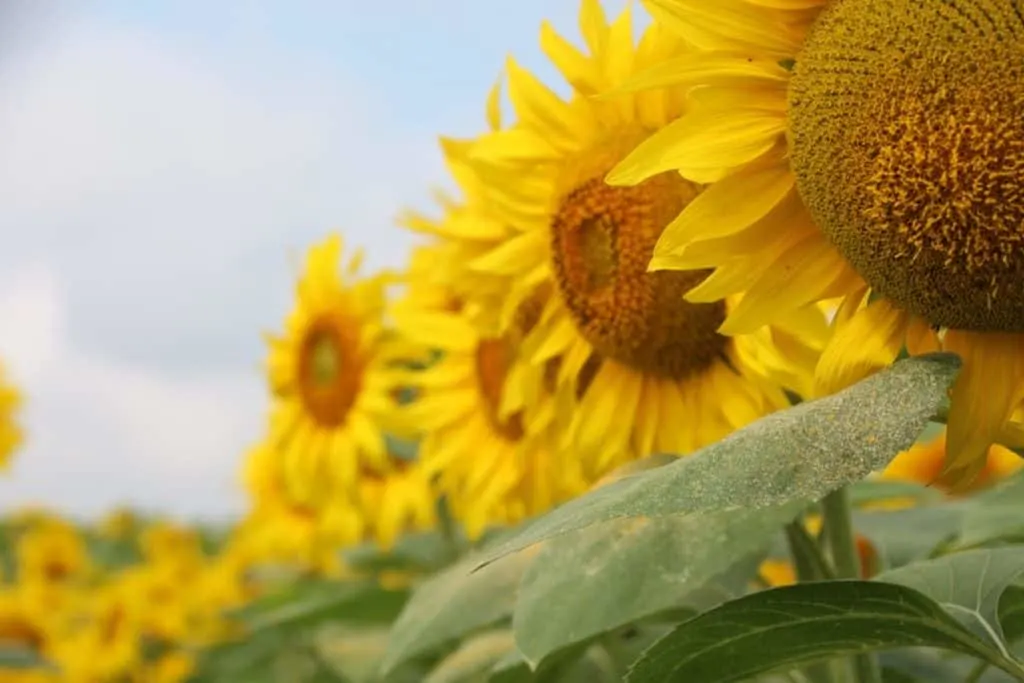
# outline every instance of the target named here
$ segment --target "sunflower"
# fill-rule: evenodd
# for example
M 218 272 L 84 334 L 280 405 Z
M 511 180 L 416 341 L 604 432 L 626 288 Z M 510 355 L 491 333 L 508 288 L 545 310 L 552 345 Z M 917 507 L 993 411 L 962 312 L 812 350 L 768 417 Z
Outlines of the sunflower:
M 10 457 L 22 441 L 23 437 L 21 430 L 15 421 L 14 417 L 22 402 L 20 393 L 6 381 L 3 365 L 0 363 L 0 468 L 6 468 L 9 464 Z
M 508 294 L 505 273 L 472 268 L 475 261 L 512 240 L 516 234 L 499 205 L 503 198 L 495 193 L 471 157 L 475 141 L 441 136 L 440 145 L 445 165 L 458 190 L 458 198 L 440 188 L 434 192 L 442 211 L 437 219 L 414 210 L 407 210 L 399 216 L 399 225 L 431 239 L 428 244 L 414 250 L 408 269 L 412 279 L 406 278 L 408 290 L 403 303 L 445 308 L 457 307 L 476 324 L 491 326 L 497 322 L 496 315 Z M 488 131 L 501 131 L 500 83 L 492 88 L 487 99 L 486 116 Z M 439 296 L 447 302 L 429 300 Z
M 571 86 L 571 97 L 563 99 L 510 59 L 506 67 L 510 99 L 517 114 L 516 124 L 477 137 L 468 155 L 479 177 L 486 181 L 489 200 L 500 218 L 516 232 L 470 265 L 475 271 L 508 277 L 500 330 L 509 329 L 521 307 L 543 287 L 551 289 L 537 323 L 522 345 L 535 372 L 553 374 L 559 422 L 565 425 L 561 447 L 579 452 L 590 482 L 622 463 L 655 452 L 688 453 L 788 403 L 775 368 L 797 385 L 807 385 L 818 337 L 825 331 L 820 311 L 803 310 L 776 328 L 734 338 L 718 334 L 718 328 L 739 299 L 701 304 L 688 303 L 682 298 L 706 273 L 647 273 L 647 265 L 662 231 L 685 206 L 699 198 L 703 187 L 674 173 L 661 173 L 634 187 L 611 187 L 604 182 L 605 174 L 654 132 L 665 127 L 684 112 L 685 88 L 649 90 L 616 98 L 596 96 L 621 86 L 638 73 L 682 58 L 692 50 L 658 24 L 647 28 L 635 46 L 629 9 L 609 23 L 597 0 L 584 0 L 579 18 L 588 52 L 578 50 L 545 23 L 541 32 L 541 46 Z M 786 345 L 800 351 L 794 358 L 780 354 Z
M 390 548 L 401 534 L 408 531 L 424 531 L 434 528 L 437 523 L 437 500 L 431 474 L 418 462 L 406 460 L 393 456 L 394 465 L 386 475 L 378 476 L 367 473 L 360 479 L 360 509 L 368 527 L 368 533 L 382 548 Z
M 383 435 L 394 405 L 389 379 L 390 363 L 387 335 L 382 323 L 388 274 L 358 279 L 357 274 L 361 258 L 357 252 L 342 273 L 337 269 L 342 250 L 341 238 L 334 234 L 310 249 L 304 271 L 297 285 L 295 306 L 287 320 L 285 334 L 269 338 L 268 378 L 274 398 L 270 437 L 273 448 L 279 452 L 288 494 L 299 504 L 317 506 L 338 495 L 354 496 L 361 471 L 385 474 L 391 467 Z
M 946 433 L 943 432 L 932 438 L 918 443 L 897 455 L 878 477 L 883 480 L 912 482 L 935 487 L 947 492 L 952 488 L 948 477 L 943 474 L 943 462 L 946 450 Z M 969 487 L 961 487 L 952 491 L 954 493 L 967 493 L 985 488 L 1020 471 L 1024 466 L 1024 461 L 1016 453 L 995 443 L 989 448 L 984 466 L 971 482 Z
M 538 386 L 529 386 L 532 375 L 526 372 L 517 351 L 523 334 L 537 320 L 540 305 L 523 306 L 514 326 L 503 334 L 496 333 L 494 316 L 472 315 L 465 313 L 475 299 L 465 299 L 450 293 L 439 297 L 429 271 L 412 267 L 407 275 L 407 294 L 392 307 L 397 328 L 414 346 L 440 352 L 439 359 L 408 375 L 417 397 L 404 410 L 410 427 L 422 437 L 417 455 L 426 471 L 436 477 L 454 517 L 462 522 L 468 535 L 476 539 L 489 526 L 515 523 L 546 510 L 584 488 L 582 484 L 571 486 L 571 463 L 560 463 L 548 447 L 552 419 L 551 398 Z
M 326 575 L 336 574 L 340 569 L 337 552 L 339 548 L 357 543 L 364 537 L 366 522 L 351 499 L 345 496 L 336 497 L 327 504 L 315 508 L 297 501 L 289 495 L 284 481 L 280 454 L 269 443 L 261 443 L 251 449 L 243 460 L 242 477 L 250 508 L 233 536 L 233 548 L 251 558 L 254 563 L 284 564 Z
M 834 334 L 816 369 L 818 392 L 832 392 L 890 363 L 904 348 L 912 355 L 945 348 L 962 356 L 963 368 L 953 389 L 944 472 L 956 486 L 968 482 L 984 467 L 989 445 L 1004 438 L 1006 423 L 1024 396 L 1024 305 L 1020 285 L 1024 264 L 1024 129 L 1019 114 L 1024 103 L 1024 19 L 1013 0 L 793 0 L 785 2 L 750 0 L 647 0 L 656 23 L 699 46 L 694 54 L 648 71 L 624 89 L 678 86 L 690 90 L 692 104 L 687 114 L 640 144 L 607 178 L 615 186 L 640 186 L 670 170 L 710 188 L 683 210 L 658 241 L 650 269 L 683 274 L 714 270 L 686 295 L 689 302 L 712 303 L 745 291 L 742 303 L 728 314 L 721 331 L 732 335 L 752 330 L 790 311 L 830 297 L 840 301 Z

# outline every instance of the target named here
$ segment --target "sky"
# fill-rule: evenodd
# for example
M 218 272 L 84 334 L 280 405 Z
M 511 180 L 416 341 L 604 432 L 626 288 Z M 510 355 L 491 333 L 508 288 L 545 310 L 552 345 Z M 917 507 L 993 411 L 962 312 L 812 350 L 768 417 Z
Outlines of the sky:
M 345 0 L 164 0 L 4 0 L 0 16 L 0 361 L 27 396 L 21 420 L 29 438 L 0 483 L 0 511 L 40 503 L 68 514 L 92 517 L 121 504 L 189 519 L 224 519 L 244 509 L 237 474 L 243 453 L 263 435 L 267 404 L 261 370 L 264 331 L 277 329 L 287 311 L 298 264 L 306 247 L 336 229 L 349 245 L 365 247 L 368 268 L 400 267 L 414 238 L 395 225 L 395 217 L 405 206 L 431 210 L 431 188 L 447 184 L 436 142 L 438 134 L 469 136 L 484 129 L 484 100 L 509 54 L 564 92 L 537 46 L 540 22 L 546 18 L 577 43 L 576 0 L 395 0 L 378 4 Z M 611 12 L 625 3 L 605 1 Z

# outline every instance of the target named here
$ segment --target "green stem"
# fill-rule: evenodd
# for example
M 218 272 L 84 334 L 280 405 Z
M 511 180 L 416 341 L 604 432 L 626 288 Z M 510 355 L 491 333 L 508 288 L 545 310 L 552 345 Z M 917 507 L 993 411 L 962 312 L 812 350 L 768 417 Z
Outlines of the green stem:
M 786 526 L 785 532 L 790 555 L 792 559 L 798 582 L 820 581 L 832 578 L 832 572 L 815 541 L 808 533 L 801 520 L 797 519 Z M 819 662 L 805 666 L 803 672 L 810 683 L 846 683 L 841 676 L 837 678 L 830 662 Z
M 860 579 L 860 562 L 852 522 L 852 512 L 847 488 L 843 487 L 826 496 L 822 502 L 825 535 L 831 554 L 836 577 L 840 579 Z M 882 683 L 881 671 L 876 658 L 871 653 L 854 656 L 853 665 L 856 683 Z
M 989 666 L 988 662 L 980 661 L 969 673 L 967 678 L 965 679 L 965 683 L 977 683 L 987 670 Z
M 811 581 L 831 580 L 835 578 L 834 573 L 821 551 L 817 542 L 807 531 L 804 525 L 798 520 L 787 525 L 785 529 L 789 551 L 794 563 L 797 578 L 800 583 Z

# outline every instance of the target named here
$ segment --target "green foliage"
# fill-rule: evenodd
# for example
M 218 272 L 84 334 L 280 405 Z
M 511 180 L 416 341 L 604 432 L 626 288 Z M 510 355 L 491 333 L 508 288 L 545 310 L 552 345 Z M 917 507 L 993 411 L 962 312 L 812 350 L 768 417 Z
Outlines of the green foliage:
M 245 636 L 204 655 L 198 681 L 205 683 L 303 681 L 358 683 L 638 683 L 680 681 L 688 683 L 928 683 L 1024 681 L 1024 581 L 1024 530 L 1019 477 L 970 498 L 952 499 L 927 486 L 863 480 L 913 443 L 943 406 L 958 367 L 955 357 L 939 355 L 905 360 L 836 396 L 806 403 L 763 420 L 683 460 L 654 461 L 521 527 L 498 534 L 475 548 L 453 531 L 413 535 L 386 552 L 369 546 L 348 550 L 345 560 L 365 578 L 334 582 L 305 580 L 234 613 Z M 853 528 L 872 547 L 879 573 L 870 579 L 836 581 L 830 546 L 795 523 L 806 512 L 818 514 L 821 497 L 846 485 L 854 506 Z M 799 563 L 808 582 L 768 589 L 757 581 L 757 567 L 764 557 Z M 396 570 L 416 578 L 405 590 L 384 590 L 377 580 Z M 879 664 L 880 677 L 864 666 L 850 667 L 848 658 L 867 654 Z M 914 507 L 886 506 L 897 498 Z
M 660 468 L 638 473 L 573 500 L 531 524 L 487 555 L 489 561 L 549 538 L 576 531 L 596 523 L 619 518 L 693 515 L 705 520 L 717 515 L 743 515 L 756 508 L 761 515 L 793 516 L 797 510 L 823 498 L 828 493 L 863 478 L 886 465 L 899 452 L 911 446 L 942 402 L 960 366 L 955 356 L 932 355 L 903 361 L 838 394 L 802 404 L 769 416 L 692 455 Z
M 631 670 L 627 679 L 628 683 L 662 683 L 692 681 L 728 683 L 841 655 L 902 647 L 929 646 L 959 651 L 983 659 L 1018 676 L 1024 676 L 1024 668 L 1007 658 L 995 645 L 978 638 L 932 599 L 910 588 L 889 583 L 846 580 L 803 584 L 764 591 L 726 603 L 681 625 L 643 654 Z

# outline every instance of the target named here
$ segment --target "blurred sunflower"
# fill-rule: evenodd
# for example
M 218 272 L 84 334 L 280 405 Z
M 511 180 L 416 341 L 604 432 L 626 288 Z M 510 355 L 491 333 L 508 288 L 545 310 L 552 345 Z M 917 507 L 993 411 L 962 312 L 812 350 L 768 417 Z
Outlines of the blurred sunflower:
M 943 470 L 943 464 L 946 451 L 946 430 L 932 438 L 918 443 L 897 455 L 879 476 L 881 480 L 913 482 L 956 493 L 968 493 L 987 487 L 1020 471 L 1024 466 L 1024 461 L 1014 452 L 996 443 L 989 448 L 984 465 L 968 486 L 954 487 L 948 475 Z
M 539 386 L 529 388 L 531 377 L 516 354 L 523 334 L 535 323 L 540 310 L 540 300 L 522 306 L 517 321 L 505 334 L 497 334 L 495 315 L 466 315 L 464 299 L 454 295 L 438 296 L 429 272 L 410 267 L 405 296 L 394 305 L 393 314 L 397 329 L 416 346 L 440 352 L 440 357 L 426 367 L 410 374 L 409 383 L 416 391 L 416 399 L 403 410 L 412 429 L 422 436 L 417 456 L 428 473 L 438 477 L 438 487 L 444 494 L 454 516 L 462 522 L 469 536 L 476 538 L 489 526 L 513 523 L 544 511 L 586 487 L 581 483 L 571 488 L 572 462 L 559 463 L 546 444 L 552 416 L 551 400 Z
M 301 503 L 288 496 L 283 478 L 280 455 L 269 444 L 263 443 L 252 448 L 243 460 L 242 479 L 249 501 L 249 512 L 233 535 L 233 545 L 237 552 L 243 552 L 255 563 L 280 563 L 323 574 L 335 574 L 340 570 L 337 549 L 361 541 L 367 525 L 356 506 L 346 497 L 336 497 L 329 504 L 315 508 Z
M 607 176 L 611 184 L 639 187 L 675 170 L 689 182 L 714 184 L 684 210 L 660 238 L 649 267 L 654 271 L 695 275 L 713 267 L 714 272 L 686 295 L 690 302 L 710 304 L 746 292 L 721 329 L 732 335 L 753 330 L 785 313 L 824 299 L 840 298 L 835 333 L 817 368 L 818 392 L 832 392 L 891 362 L 905 348 L 914 355 L 942 348 L 959 354 L 965 363 L 953 391 L 944 469 L 950 483 L 962 485 L 984 468 L 989 445 L 1004 436 L 1005 424 L 1024 396 L 1024 302 L 1020 285 L 1024 264 L 1024 127 L 1020 114 L 1024 101 L 1024 20 L 1013 0 L 926 2 L 915 0 L 715 0 L 646 0 L 658 24 L 700 47 L 695 53 L 640 74 L 626 89 L 668 85 L 691 89 L 692 106 L 686 115 L 644 141 Z
M 280 454 L 288 495 L 303 505 L 322 506 L 329 498 L 345 494 L 354 495 L 360 472 L 386 473 L 391 466 L 383 432 L 394 404 L 391 389 L 386 334 L 382 323 L 387 275 L 357 278 L 361 256 L 357 253 L 340 273 L 337 266 L 342 253 L 342 239 L 335 234 L 309 250 L 304 272 L 297 285 L 295 307 L 288 318 L 284 335 L 269 337 L 268 378 L 274 397 L 270 439 Z
M 99 587 L 87 595 L 80 608 L 65 613 L 62 631 L 53 638 L 45 653 L 61 670 L 66 680 L 79 682 L 126 680 L 141 663 L 139 604 L 121 585 L 115 583 Z
M 617 88 L 639 72 L 685 57 L 691 50 L 659 24 L 647 28 L 635 47 L 629 9 L 609 23 L 597 0 L 583 0 L 579 21 L 589 53 L 580 52 L 545 23 L 540 45 L 571 86 L 572 97 L 563 99 L 510 59 L 507 65 L 509 95 L 517 116 L 517 124 L 476 138 L 468 154 L 504 224 L 514 227 L 515 234 L 472 263 L 474 270 L 509 277 L 501 325 L 508 330 L 521 306 L 545 286 L 552 289 L 537 323 L 523 343 L 535 373 L 554 373 L 560 420 L 569 422 L 564 443 L 580 454 L 591 482 L 621 463 L 656 452 L 688 453 L 789 402 L 770 368 L 786 368 L 788 378 L 800 384 L 797 358 L 782 358 L 779 349 L 791 344 L 800 360 L 815 359 L 825 321 L 818 311 L 807 309 L 779 328 L 731 339 L 716 332 L 736 301 L 692 304 L 682 296 L 707 273 L 647 273 L 647 265 L 662 231 L 681 210 L 699 196 L 702 187 L 673 173 L 661 173 L 632 188 L 606 186 L 604 177 L 631 149 L 684 113 L 684 88 L 656 89 L 614 98 L 594 96 Z M 777 347 L 771 343 L 777 335 L 784 342 Z
M 384 548 L 390 548 L 401 534 L 412 531 L 424 531 L 434 528 L 437 523 L 437 499 L 431 476 L 420 462 L 409 461 L 393 456 L 393 466 L 386 475 L 367 473 L 360 478 L 360 510 L 368 528 L 368 534 Z
M 2 363 L 0 363 L 0 470 L 8 467 L 12 454 L 22 442 L 23 436 L 22 432 L 15 420 L 15 415 L 21 404 L 22 400 L 21 395 L 16 388 L 7 381 Z
M 17 542 L 16 549 L 17 577 L 20 582 L 36 582 L 50 586 L 59 585 L 83 579 L 94 569 L 86 544 L 76 528 L 68 522 L 54 517 L 36 522 L 23 531 Z

